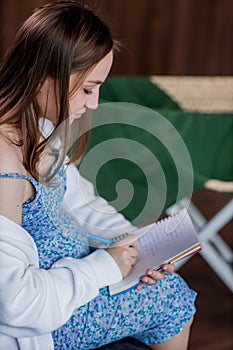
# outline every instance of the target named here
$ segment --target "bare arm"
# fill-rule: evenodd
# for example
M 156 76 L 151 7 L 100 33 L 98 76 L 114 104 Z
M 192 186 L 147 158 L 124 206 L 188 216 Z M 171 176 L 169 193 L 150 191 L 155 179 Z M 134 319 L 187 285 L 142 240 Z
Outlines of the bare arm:
M 26 182 L 24 179 L 0 178 L 0 214 L 14 221 L 21 226 L 22 208 L 22 204 L 24 199 L 25 193 L 25 188 Z M 0 157 L 0 173 L 23 173 L 25 172 L 22 165 L 20 161 L 20 156 L 16 149 L 14 145 L 9 145 L 5 140 L 1 138 L 0 141 L 0 146 L 1 150 Z

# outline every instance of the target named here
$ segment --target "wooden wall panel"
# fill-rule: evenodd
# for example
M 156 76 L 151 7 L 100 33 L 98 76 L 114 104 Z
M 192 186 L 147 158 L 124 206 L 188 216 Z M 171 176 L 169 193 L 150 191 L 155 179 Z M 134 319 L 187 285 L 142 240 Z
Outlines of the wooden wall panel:
M 96 8 L 106 18 L 117 37 L 121 39 L 124 48 L 116 58 L 112 74 L 129 74 L 196 75 L 233 75 L 233 15 L 233 0 L 82 0 L 82 2 Z M 0 0 L 0 55 L 4 53 L 8 46 L 18 25 L 29 15 L 33 8 L 47 2 L 46 0 Z

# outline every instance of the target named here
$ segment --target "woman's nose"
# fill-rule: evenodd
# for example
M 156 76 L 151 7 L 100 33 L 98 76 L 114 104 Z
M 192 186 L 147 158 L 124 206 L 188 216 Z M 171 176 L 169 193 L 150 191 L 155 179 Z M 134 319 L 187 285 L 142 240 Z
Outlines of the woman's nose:
M 97 109 L 99 101 L 99 91 L 95 91 L 93 94 L 89 95 L 86 101 L 86 107 L 89 109 Z

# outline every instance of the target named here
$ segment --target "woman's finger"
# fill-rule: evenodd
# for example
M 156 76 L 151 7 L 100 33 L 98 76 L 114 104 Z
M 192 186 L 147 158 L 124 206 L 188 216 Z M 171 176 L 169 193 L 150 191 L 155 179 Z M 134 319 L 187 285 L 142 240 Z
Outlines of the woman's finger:
M 171 273 L 174 272 L 175 269 L 174 264 L 166 264 L 162 265 L 162 266 L 160 271 L 159 271 L 152 269 L 147 269 L 145 275 L 141 277 L 141 282 L 136 288 L 138 291 L 142 289 L 142 287 L 146 284 L 153 284 L 157 281 L 162 280 L 164 277 L 164 273 L 167 272 Z
M 146 283 L 140 283 L 136 288 L 139 292 L 143 287 L 145 284 Z
M 175 267 L 174 264 L 166 264 L 162 265 L 162 267 L 163 271 L 167 272 L 172 273 L 175 271 Z
M 147 276 L 143 276 L 141 279 L 142 282 L 146 284 L 155 284 L 156 280 L 152 278 Z
M 111 244 L 108 248 L 116 248 L 124 246 L 127 246 L 136 247 L 137 236 L 134 234 L 130 234 L 120 240 L 115 242 L 116 243 Z

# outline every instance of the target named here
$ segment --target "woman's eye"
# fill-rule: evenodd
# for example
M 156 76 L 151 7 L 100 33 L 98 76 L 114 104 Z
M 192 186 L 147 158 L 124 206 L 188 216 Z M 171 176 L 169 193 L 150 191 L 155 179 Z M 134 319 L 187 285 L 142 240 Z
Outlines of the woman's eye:
M 90 95 L 93 93 L 93 92 L 94 91 L 90 90 L 84 88 L 83 90 L 85 94 Z

